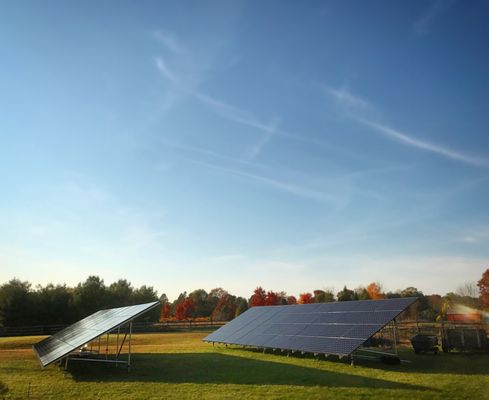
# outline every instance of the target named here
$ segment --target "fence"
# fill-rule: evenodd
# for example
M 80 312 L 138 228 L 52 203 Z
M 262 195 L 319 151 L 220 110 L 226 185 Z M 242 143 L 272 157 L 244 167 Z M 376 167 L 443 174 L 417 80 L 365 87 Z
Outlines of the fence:
M 442 322 L 410 321 L 401 321 L 396 324 L 397 330 L 396 334 L 398 343 L 403 344 L 410 344 L 410 339 L 415 335 L 419 333 L 437 336 L 441 344 L 441 338 Z M 489 325 L 484 323 L 454 322 L 444 321 L 443 324 L 445 329 L 458 328 L 473 328 L 485 330 L 488 335 L 489 333 Z
M 207 321 L 174 321 L 170 322 L 157 323 L 137 322 L 133 323 L 133 331 L 138 333 L 151 332 L 162 332 L 184 330 L 209 330 L 216 329 L 224 325 L 227 322 Z M 409 321 L 401 321 L 397 323 L 397 339 L 400 344 L 408 344 L 411 337 L 418 333 L 421 333 L 438 336 L 441 340 L 441 323 L 437 322 Z M 19 336 L 52 335 L 69 325 L 41 325 L 39 326 L 0 327 L 0 337 L 4 336 Z M 486 324 L 444 322 L 446 328 L 472 328 L 485 329 L 489 335 L 489 326 Z

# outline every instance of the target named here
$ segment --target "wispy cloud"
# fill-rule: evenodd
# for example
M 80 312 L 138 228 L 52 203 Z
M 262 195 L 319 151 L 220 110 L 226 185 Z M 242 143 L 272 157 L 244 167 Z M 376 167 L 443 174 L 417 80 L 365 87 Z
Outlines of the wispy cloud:
M 272 138 L 273 136 L 276 132 L 276 127 L 277 123 L 276 123 L 272 125 L 273 129 L 264 132 L 263 136 L 252 146 L 248 154 L 248 158 L 251 160 L 255 159 L 261 152 L 262 150 Z
M 467 231 L 466 235 L 461 238 L 461 241 L 464 242 L 472 244 L 489 244 L 489 228 L 485 227 L 476 227 L 471 229 L 467 229 Z
M 263 132 L 263 136 L 252 146 L 247 155 L 248 159 L 252 160 L 258 156 L 266 145 L 278 131 L 278 125 L 279 121 L 277 117 L 269 124 L 263 122 L 250 112 L 236 107 L 205 94 L 197 92 L 193 92 L 194 96 L 220 116 L 234 122 L 257 129 Z
M 171 83 L 165 102 L 165 110 L 175 104 L 176 100 L 185 97 L 194 97 L 214 113 L 226 119 L 258 130 L 263 133 L 262 137 L 252 145 L 246 153 L 246 158 L 251 161 L 258 156 L 277 131 L 278 119 L 273 119 L 271 123 L 266 123 L 247 110 L 239 108 L 209 95 L 199 91 L 199 87 L 206 74 L 205 63 L 198 59 L 172 34 L 155 31 L 152 36 L 163 44 L 169 57 L 157 56 L 154 60 L 155 66 L 165 80 Z
M 271 123 L 266 123 L 259 119 L 249 111 L 242 109 L 204 93 L 194 91 L 192 94 L 205 105 L 214 112 L 226 119 L 242 124 L 246 126 L 252 127 L 264 132 L 264 136 L 253 146 L 256 150 L 256 156 L 273 137 L 277 136 L 298 142 L 304 143 L 309 145 L 313 145 L 350 158 L 358 158 L 358 155 L 342 147 L 338 146 L 319 140 L 314 139 L 305 134 L 301 134 L 284 130 L 279 127 L 279 118 L 273 119 Z M 249 159 L 253 159 L 253 147 L 249 155 Z
M 232 175 L 242 177 L 269 187 L 275 189 L 286 192 L 293 195 L 313 200 L 330 202 L 338 205 L 339 201 L 338 196 L 330 194 L 315 188 L 279 180 L 269 177 L 243 171 L 193 159 L 187 159 L 187 161 L 221 172 Z
M 455 2 L 451 0 L 434 0 L 424 11 L 416 21 L 413 25 L 413 31 L 419 36 L 423 36 L 429 33 L 432 25 L 437 18 L 447 9 Z
M 245 158 L 250 161 L 256 158 L 270 141 L 276 136 L 316 146 L 352 158 L 359 158 L 358 154 L 342 147 L 314 139 L 303 133 L 290 132 L 279 128 L 279 118 L 275 115 L 268 122 L 248 110 L 212 96 L 200 90 L 200 86 L 208 79 L 208 74 L 214 58 L 202 60 L 198 57 L 178 40 L 175 35 L 157 32 L 153 35 L 159 42 L 163 43 L 166 51 L 165 57 L 159 56 L 154 59 L 155 66 L 165 80 L 170 83 L 165 94 L 163 109 L 164 113 L 183 99 L 189 97 L 197 100 L 214 113 L 223 118 L 261 131 L 263 135 L 246 151 Z M 368 108 L 368 104 L 363 100 L 350 94 L 346 88 L 338 89 L 327 88 L 331 95 L 335 95 L 342 102 Z
M 188 54 L 187 48 L 178 40 L 174 34 L 168 32 L 164 32 L 159 30 L 152 31 L 152 36 L 159 42 L 163 44 L 166 48 L 172 52 L 177 55 L 184 55 Z
M 325 87 L 326 93 L 333 97 L 337 102 L 344 106 L 351 108 L 369 109 L 372 108 L 371 104 L 367 101 L 359 96 L 354 94 L 350 92 L 346 86 L 342 86 L 341 88 L 337 89 L 329 87 Z
M 226 162 L 245 165 L 253 165 L 257 166 L 256 162 L 251 163 L 251 160 L 237 158 L 210 150 L 210 149 L 200 147 L 187 144 L 177 143 L 177 142 L 161 138 L 160 137 L 159 142 L 165 146 L 170 147 L 170 148 L 188 153 L 192 153 L 207 158 L 211 158 Z
M 405 145 L 434 153 L 453 160 L 459 161 L 476 166 L 489 167 L 489 159 L 472 156 L 464 153 L 423 140 L 414 137 L 388 126 L 375 121 L 357 117 L 356 120 L 389 138 Z
M 271 132 L 276 129 L 275 124 L 268 124 L 264 123 L 258 119 L 250 112 L 236 107 L 230 104 L 200 92 L 194 91 L 193 95 L 204 104 L 221 116 L 229 120 L 267 132 Z
M 156 57 L 155 60 L 155 64 L 160 73 L 167 79 L 172 82 L 174 83 L 178 83 L 179 81 L 178 77 L 171 71 L 167 65 L 162 57 Z
M 152 33 L 152 38 L 162 44 L 160 54 L 153 60 L 156 68 L 167 84 L 164 88 L 162 104 L 162 111 L 163 115 L 190 96 L 194 92 L 198 89 L 201 84 L 206 81 L 211 64 L 212 66 L 215 51 L 210 50 L 206 52 L 200 52 L 206 56 L 198 57 L 198 53 L 194 48 L 185 46 L 175 35 L 167 32 L 156 31 Z
M 340 89 L 327 88 L 326 93 L 333 98 L 347 111 L 350 118 L 366 126 L 388 138 L 404 145 L 416 148 L 436 154 L 452 160 L 463 162 L 472 165 L 483 167 L 489 167 L 489 159 L 466 154 L 462 152 L 415 137 L 378 121 L 371 117 L 365 117 L 366 115 L 370 116 L 379 112 L 372 104 L 372 103 L 354 94 L 344 87 Z

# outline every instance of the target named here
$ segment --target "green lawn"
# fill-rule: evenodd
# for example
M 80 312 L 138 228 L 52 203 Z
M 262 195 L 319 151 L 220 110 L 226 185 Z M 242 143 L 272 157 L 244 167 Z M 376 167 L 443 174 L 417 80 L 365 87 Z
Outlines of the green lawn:
M 215 347 L 200 341 L 207 333 L 193 332 L 186 333 L 142 334 L 133 336 L 133 364 L 131 372 L 108 365 L 97 365 L 90 363 L 74 363 L 67 373 L 53 365 L 42 371 L 31 349 L 31 344 L 37 342 L 41 337 L 15 338 L 0 338 L 0 380 L 7 384 L 10 390 L 7 398 L 26 399 L 29 391 L 31 399 L 137 399 L 228 398 L 237 400 L 242 398 L 281 399 L 355 399 L 359 398 L 402 399 L 489 399 L 489 355 L 438 354 L 415 355 L 411 349 L 402 349 L 402 357 L 413 362 L 398 366 L 388 366 L 374 362 L 365 362 L 352 368 L 348 363 L 335 360 L 328 361 L 269 354 L 236 348 Z

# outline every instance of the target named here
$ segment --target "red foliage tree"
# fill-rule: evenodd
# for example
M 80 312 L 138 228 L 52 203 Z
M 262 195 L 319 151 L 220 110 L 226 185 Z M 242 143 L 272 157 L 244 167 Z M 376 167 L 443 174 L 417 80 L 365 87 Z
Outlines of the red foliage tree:
M 300 304 L 309 304 L 314 302 L 314 299 L 312 294 L 310 293 L 301 293 L 297 302 Z
M 160 321 L 170 318 L 171 314 L 171 307 L 169 303 L 167 302 L 163 304 L 160 315 Z
M 236 311 L 236 297 L 225 293 L 219 300 L 215 308 L 212 313 L 212 320 L 221 321 L 228 321 L 234 318 Z
M 287 304 L 291 305 L 292 304 L 297 304 L 297 300 L 295 296 L 288 296 L 287 299 Z
M 489 307 L 489 267 L 482 275 L 481 279 L 478 281 L 477 286 L 479 287 L 480 295 L 480 301 L 483 307 Z
M 264 306 L 266 303 L 266 294 L 265 290 L 261 287 L 257 287 L 254 292 L 249 301 L 250 307 L 260 306 Z
M 187 297 L 181 302 L 176 306 L 175 315 L 178 320 L 184 320 L 189 318 L 191 314 L 191 312 L 195 309 L 194 302 L 192 299 Z
M 265 301 L 265 305 L 269 306 L 278 305 L 280 299 L 278 294 L 272 291 L 268 291 L 266 295 Z
M 367 290 L 370 299 L 376 300 L 381 299 L 385 297 L 382 291 L 382 288 L 380 284 L 375 282 L 373 282 L 368 285 Z

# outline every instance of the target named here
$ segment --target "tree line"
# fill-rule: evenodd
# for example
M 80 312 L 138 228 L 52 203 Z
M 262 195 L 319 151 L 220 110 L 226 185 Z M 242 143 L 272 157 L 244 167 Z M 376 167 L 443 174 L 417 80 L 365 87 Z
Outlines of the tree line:
M 209 291 L 202 289 L 181 293 L 172 303 L 164 293 L 160 297 L 154 287 L 144 285 L 135 289 L 128 280 L 121 279 L 107 286 L 99 276 L 90 276 L 84 281 L 73 287 L 51 284 L 33 287 L 30 283 L 14 279 L 0 286 L 0 326 L 22 326 L 64 324 L 70 324 L 87 316 L 101 309 L 144 303 L 159 300 L 162 305 L 140 317 L 147 322 L 182 320 L 199 320 L 228 321 L 246 311 L 249 307 L 294 304 L 322 303 L 326 302 L 408 297 L 417 297 L 419 301 L 404 314 L 405 318 L 433 321 L 440 315 L 447 302 L 461 304 L 476 308 L 489 309 L 489 268 L 477 283 L 467 283 L 462 285 L 453 293 L 448 293 L 443 296 L 436 294 L 426 295 L 415 287 L 410 287 L 394 292 L 384 292 L 380 283 L 374 281 L 368 285 L 350 289 L 346 286 L 337 293 L 327 289 L 318 289 L 311 292 L 305 292 L 296 297 L 283 291 L 277 292 L 257 287 L 248 299 L 233 295 L 221 288 L 216 288 Z
M 89 276 L 85 281 L 73 287 L 50 284 L 33 288 L 30 283 L 14 279 L 0 286 L 0 326 L 22 326 L 70 324 L 79 320 L 101 309 L 124 306 L 154 301 L 159 299 L 153 287 L 144 285 L 139 288 L 133 288 L 129 282 L 121 279 L 107 286 L 98 276 Z M 148 320 L 157 320 L 159 316 L 159 311 L 153 311 L 143 316 Z

